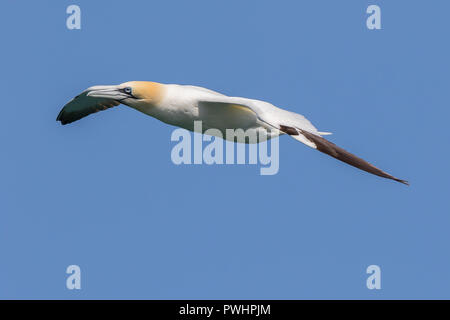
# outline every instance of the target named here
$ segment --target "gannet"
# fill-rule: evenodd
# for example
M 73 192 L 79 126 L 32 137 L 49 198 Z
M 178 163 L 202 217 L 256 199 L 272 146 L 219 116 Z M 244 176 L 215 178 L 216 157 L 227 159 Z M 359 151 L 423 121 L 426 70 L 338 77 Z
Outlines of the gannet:
M 219 130 L 225 138 L 225 129 L 242 129 L 251 134 L 258 134 L 261 130 L 266 132 L 265 138 L 269 139 L 286 134 L 310 147 L 318 150 L 348 164 L 372 174 L 408 185 L 407 181 L 395 177 L 381 170 L 364 160 L 339 147 L 322 137 L 331 133 L 318 131 L 314 125 L 302 115 L 279 108 L 267 102 L 247 98 L 227 96 L 218 92 L 201 87 L 188 85 L 166 84 L 144 81 L 131 81 L 116 85 L 109 85 L 93 86 L 87 89 L 67 103 L 60 112 L 56 119 L 63 125 L 76 121 L 90 114 L 123 104 L 128 106 L 168 124 L 194 131 L 194 121 L 202 121 L 203 129 L 214 128 Z M 262 142 L 262 138 L 255 142 Z M 246 140 L 237 142 L 250 142 Z

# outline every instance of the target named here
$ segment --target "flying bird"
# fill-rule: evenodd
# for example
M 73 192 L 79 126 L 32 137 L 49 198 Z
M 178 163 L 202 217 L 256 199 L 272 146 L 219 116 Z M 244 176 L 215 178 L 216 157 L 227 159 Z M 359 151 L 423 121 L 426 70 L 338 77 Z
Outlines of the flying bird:
M 286 134 L 312 148 L 316 149 L 337 159 L 360 169 L 381 177 L 394 180 L 407 185 L 407 181 L 395 177 L 381 170 L 364 160 L 339 147 L 322 137 L 331 133 L 318 131 L 312 123 L 302 115 L 279 108 L 267 102 L 263 101 L 239 97 L 231 97 L 202 87 L 186 85 L 166 84 L 144 81 L 130 81 L 118 85 L 94 86 L 87 89 L 66 104 L 56 118 L 64 125 L 78 120 L 93 113 L 123 104 L 135 109 L 166 123 L 194 131 L 194 121 L 202 121 L 202 127 L 204 131 L 210 128 L 218 129 L 226 139 L 226 129 L 244 129 L 247 133 L 256 135 L 263 130 L 267 140 L 281 135 Z M 246 140 L 241 142 L 252 143 Z

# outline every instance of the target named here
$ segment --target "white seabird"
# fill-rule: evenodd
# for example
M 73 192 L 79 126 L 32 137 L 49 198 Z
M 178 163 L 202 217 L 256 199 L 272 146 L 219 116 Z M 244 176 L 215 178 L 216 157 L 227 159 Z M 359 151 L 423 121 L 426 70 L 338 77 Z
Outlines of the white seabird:
M 310 147 L 320 151 L 360 169 L 381 177 L 394 180 L 408 185 L 407 181 L 395 177 L 381 170 L 362 159 L 337 146 L 321 136 L 331 133 L 320 132 L 302 115 L 285 110 L 263 101 L 238 97 L 230 97 L 205 88 L 187 85 L 166 84 L 144 81 L 130 81 L 118 85 L 100 86 L 94 86 L 87 89 L 66 104 L 60 112 L 57 118 L 63 125 L 73 122 L 95 112 L 123 104 L 133 108 L 169 124 L 194 131 L 194 121 L 202 121 L 202 126 L 204 130 L 211 128 L 218 129 L 225 138 L 226 129 L 243 129 L 247 133 L 256 135 L 261 131 L 265 131 L 267 139 L 287 134 Z

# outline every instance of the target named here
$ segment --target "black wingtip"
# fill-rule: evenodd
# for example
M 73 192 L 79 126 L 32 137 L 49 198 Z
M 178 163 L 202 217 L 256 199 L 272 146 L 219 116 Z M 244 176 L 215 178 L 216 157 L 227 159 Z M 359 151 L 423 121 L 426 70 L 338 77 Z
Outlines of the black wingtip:
M 76 120 L 72 120 L 68 115 L 66 111 L 65 113 L 65 108 L 63 108 L 59 113 L 56 119 L 56 121 L 58 121 L 62 124 L 60 125 L 65 125 L 70 123 Z
M 63 125 L 63 121 L 62 119 L 64 111 L 64 107 L 59 113 L 56 119 L 56 121 L 60 121 Z
M 61 115 L 61 112 L 56 119 L 57 123 L 58 121 L 62 124 L 60 125 L 65 125 L 69 123 L 70 122 L 65 121 Z
M 318 151 L 320 151 L 333 157 L 348 164 L 360 169 L 378 176 L 396 181 L 409 186 L 409 182 L 405 180 L 399 179 L 389 174 L 374 166 L 368 162 L 341 148 L 337 146 L 333 143 L 327 140 L 322 137 L 315 135 L 303 130 L 299 129 L 301 134 L 316 145 Z
M 66 125 L 72 122 L 73 121 L 69 121 L 61 119 L 57 119 L 56 121 L 59 121 L 61 125 Z
M 405 180 L 395 178 L 392 180 L 394 180 L 401 183 L 406 185 L 409 186 L 410 186 L 409 182 Z
M 56 120 L 58 122 L 59 121 L 61 125 L 63 125 L 67 124 L 67 123 L 58 117 Z

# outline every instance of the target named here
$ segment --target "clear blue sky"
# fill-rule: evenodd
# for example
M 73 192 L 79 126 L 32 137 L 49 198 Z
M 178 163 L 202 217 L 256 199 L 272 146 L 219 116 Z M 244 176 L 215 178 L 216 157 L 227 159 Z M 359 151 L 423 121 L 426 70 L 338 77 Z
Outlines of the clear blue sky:
M 0 11 L 2 114 L 0 118 L 1 156 L 0 185 L 0 298 L 53 298 L 198 299 L 244 298 L 281 299 L 324 298 L 450 298 L 449 124 L 449 101 L 450 47 L 448 43 L 450 2 L 446 1 L 136 1 L 6 1 Z M 140 80 L 199 85 L 233 95 L 260 99 L 305 115 L 321 130 L 334 132 L 330 140 L 411 183 L 410 187 L 364 173 L 313 150 L 286 136 L 280 139 L 280 172 L 273 176 L 260 176 L 256 166 L 175 166 L 170 159 L 172 127 L 124 106 L 99 113 L 65 127 L 54 121 L 61 107 L 71 98 L 91 85 L 120 83 L 130 80 Z M 67 265 L 78 264 L 82 271 L 82 291 L 68 291 L 65 286 Z M 82 9 L 82 30 L 66 29 L 66 6 L 77 3 Z M 374 263 L 382 267 L 382 290 L 366 289 L 366 267 Z M 382 11 L 382 30 L 369 31 L 366 27 L 367 5 L 378 4 Z

